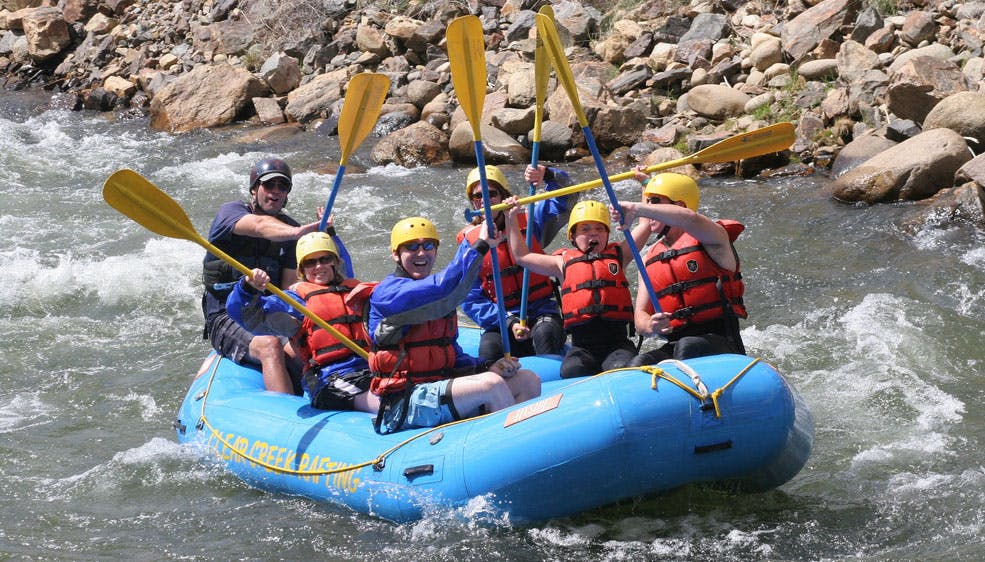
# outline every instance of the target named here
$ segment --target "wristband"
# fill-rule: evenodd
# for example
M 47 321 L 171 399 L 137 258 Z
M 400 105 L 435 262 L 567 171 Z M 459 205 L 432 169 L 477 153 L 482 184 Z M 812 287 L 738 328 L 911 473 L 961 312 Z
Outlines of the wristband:
M 325 231 L 328 235 L 333 237 L 336 236 L 336 230 L 334 226 L 333 225 L 329 225 L 326 229 Z
M 555 174 L 553 170 L 549 167 L 545 167 L 545 171 L 543 177 L 544 182 L 553 181 L 555 177 Z

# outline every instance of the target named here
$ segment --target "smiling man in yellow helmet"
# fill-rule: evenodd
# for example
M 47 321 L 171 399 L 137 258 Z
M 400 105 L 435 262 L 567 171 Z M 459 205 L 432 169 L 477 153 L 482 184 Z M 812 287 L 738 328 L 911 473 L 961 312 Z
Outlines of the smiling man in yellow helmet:
M 528 318 L 521 319 L 523 269 L 516 264 L 508 244 L 503 243 L 497 247 L 500 275 L 509 332 L 511 354 L 520 357 L 536 354 L 556 354 L 561 352 L 565 339 L 559 308 L 554 296 L 555 288 L 551 278 L 537 274 L 530 274 L 526 309 Z M 480 359 L 487 360 L 503 356 L 503 351 L 491 255 L 485 255 L 477 280 L 461 305 L 463 312 L 483 329 L 478 352 Z M 536 203 L 531 216 L 521 215 L 520 235 L 526 236 L 527 227 L 532 229 L 533 251 L 538 252 L 553 240 L 569 213 L 571 204 L 578 199 L 576 194 L 562 197 L 552 198 Z M 538 185 L 546 180 L 546 190 L 551 191 L 570 184 L 570 177 L 560 169 L 528 165 L 525 174 L 525 181 Z M 512 195 L 504 173 L 499 167 L 487 164 L 485 168 L 490 205 L 498 204 Z M 483 210 L 483 202 L 479 170 L 477 166 L 470 171 L 466 183 L 466 195 L 473 209 Z M 487 229 L 481 215 L 457 234 L 457 242 L 472 244 L 478 239 L 480 230 Z M 503 232 L 505 228 L 505 215 L 501 211 L 495 213 L 494 220 L 497 230 Z
M 475 243 L 458 245 L 456 254 L 445 269 L 432 274 L 440 242 L 437 230 L 431 221 L 422 217 L 410 217 L 397 222 L 391 232 L 391 253 L 397 269 L 376 287 L 370 299 L 368 328 L 374 347 L 370 354 L 369 364 L 374 376 L 370 388 L 382 401 L 376 423 L 377 432 L 388 433 L 414 427 L 430 427 L 502 409 L 540 394 L 540 379 L 532 371 L 520 368 L 519 361 L 513 357 L 484 362 L 465 353 L 458 344 L 457 307 L 475 281 L 483 256 L 499 244 L 501 238 L 491 237 L 484 228 Z
M 697 212 L 700 192 L 696 183 L 690 176 L 665 172 L 651 178 L 637 169 L 637 179 L 644 182 L 643 203 L 620 202 L 627 225 L 637 216 L 650 223 L 650 230 L 659 236 L 644 258 L 648 275 L 662 311 L 656 312 L 641 278 L 636 299 L 634 318 L 637 332 L 645 337 L 664 336 L 670 341 L 660 348 L 642 354 L 633 360 L 632 366 L 652 364 L 667 358 L 683 359 L 725 353 L 746 353 L 738 328 L 738 319 L 748 317 L 743 301 L 744 289 L 738 255 L 732 243 L 746 227 L 733 220 L 713 220 Z

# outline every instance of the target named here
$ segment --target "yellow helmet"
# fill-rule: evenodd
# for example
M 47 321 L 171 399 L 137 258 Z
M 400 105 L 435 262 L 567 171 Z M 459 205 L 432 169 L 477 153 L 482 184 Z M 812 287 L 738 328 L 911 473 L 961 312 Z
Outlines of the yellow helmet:
M 591 200 L 584 200 L 578 202 L 571 211 L 568 224 L 568 235 L 569 239 L 573 238 L 572 233 L 577 224 L 584 222 L 597 222 L 603 224 L 607 231 L 611 231 L 610 226 L 610 216 L 608 208 L 602 202 Z
M 303 236 L 297 241 L 296 248 L 296 252 L 297 262 L 299 266 L 309 255 L 319 252 L 327 252 L 335 256 L 336 259 L 340 259 L 337 247 L 331 237 L 326 232 L 313 232 Z
M 643 194 L 645 198 L 661 195 L 668 197 L 672 202 L 683 201 L 690 210 L 697 211 L 699 200 L 699 191 L 696 182 L 689 176 L 676 173 L 663 173 L 650 178 L 645 185 Z
M 391 232 L 391 251 L 395 253 L 400 245 L 412 241 L 422 239 L 432 239 L 439 243 L 439 238 L 437 230 L 434 224 L 428 219 L 421 217 L 411 217 L 403 219 L 395 224 Z
M 487 182 L 494 182 L 499 185 L 501 189 L 505 192 L 503 199 L 512 195 L 510 191 L 504 174 L 497 166 L 491 165 L 486 165 L 485 170 Z M 472 191 L 475 185 L 481 181 L 479 168 L 477 167 L 471 170 L 468 176 L 466 184 L 466 198 L 471 199 Z

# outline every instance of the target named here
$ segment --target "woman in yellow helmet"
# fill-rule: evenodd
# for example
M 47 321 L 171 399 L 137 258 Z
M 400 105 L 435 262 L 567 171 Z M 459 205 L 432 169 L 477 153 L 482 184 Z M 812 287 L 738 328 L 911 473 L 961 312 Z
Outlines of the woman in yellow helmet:
M 507 211 L 507 234 L 511 249 L 519 264 L 540 274 L 555 277 L 561 281 L 561 307 L 566 331 L 571 334 L 572 344 L 565 356 L 560 369 L 562 378 L 594 375 L 599 372 L 626 366 L 636 354 L 636 346 L 628 339 L 628 327 L 633 318 L 633 307 L 625 267 L 633 258 L 626 240 L 619 244 L 610 242 L 610 215 L 607 206 L 597 201 L 582 201 L 575 205 L 569 217 L 568 237 L 573 247 L 557 250 L 551 255 L 531 252 L 518 229 L 516 199 L 506 200 L 514 205 Z M 649 225 L 640 225 L 631 234 L 640 245 L 649 233 Z
M 632 366 L 652 364 L 667 358 L 683 359 L 725 353 L 745 353 L 737 318 L 746 318 L 747 314 L 743 301 L 744 288 L 738 256 L 732 243 L 745 228 L 741 223 L 730 220 L 713 220 L 697 212 L 699 200 L 698 186 L 690 176 L 664 172 L 651 178 L 638 169 L 636 178 L 644 182 L 643 203 L 620 202 L 627 225 L 637 216 L 651 220 L 651 231 L 659 235 L 645 256 L 645 271 L 657 296 L 661 311 L 657 313 L 641 280 L 637 294 L 634 315 L 636 331 L 645 337 L 663 336 L 670 341 L 661 347 L 642 354 L 633 360 Z
M 554 297 L 555 287 L 550 277 L 534 274 L 530 275 L 526 309 L 528 318 L 522 320 L 519 315 L 521 309 L 523 269 L 517 265 L 507 243 L 497 247 L 500 275 L 510 337 L 510 353 L 516 357 L 561 353 L 565 339 L 558 305 Z M 462 311 L 484 330 L 479 343 L 479 358 L 487 361 L 500 357 L 504 354 L 500 329 L 491 255 L 484 258 L 477 280 L 461 305 Z M 551 242 L 562 226 L 570 210 L 569 204 L 578 198 L 576 194 L 563 197 L 547 199 L 536 204 L 531 218 L 521 214 L 521 236 L 526 236 L 526 228 L 532 228 L 534 252 Z M 525 180 L 536 185 L 546 181 L 546 190 L 550 191 L 569 185 L 571 181 L 567 174 L 559 169 L 527 165 Z M 486 175 L 490 202 L 493 206 L 512 196 L 505 175 L 498 166 L 486 165 Z M 479 168 L 475 168 L 469 173 L 466 183 L 466 195 L 473 209 L 482 210 L 483 204 Z M 458 242 L 472 244 L 478 239 L 479 231 L 487 228 L 480 213 L 471 224 L 457 234 Z M 493 216 L 498 232 L 505 231 L 505 214 L 500 211 Z
M 368 328 L 374 347 L 370 354 L 369 365 L 374 374 L 371 389 L 382 401 L 376 424 L 377 432 L 388 433 L 414 427 L 430 427 L 500 409 L 540 395 L 540 380 L 531 370 L 521 369 L 517 358 L 501 358 L 496 361 L 481 361 L 465 353 L 457 343 L 457 308 L 474 283 L 484 256 L 499 244 L 500 238 L 489 238 L 488 229 L 483 229 L 475 243 L 459 245 L 455 256 L 444 270 L 432 273 L 439 245 L 439 236 L 433 223 L 424 217 L 411 217 L 397 222 L 391 233 L 391 254 L 397 268 L 376 287 L 370 299 Z
M 263 294 L 270 277 L 263 269 L 253 269 L 253 275 L 237 283 L 226 304 L 232 319 L 254 334 L 276 336 L 288 341 L 285 346 L 288 354 L 301 360 L 302 374 L 300 385 L 313 407 L 323 409 L 377 411 L 380 401 L 368 391 L 372 374 L 365 359 L 275 295 Z M 351 279 L 351 261 L 341 240 L 324 232 L 315 232 L 302 236 L 297 243 L 296 253 L 299 280 L 287 290 L 288 294 L 328 323 L 352 342 L 365 349 L 370 346 L 363 322 L 363 308 L 373 285 Z

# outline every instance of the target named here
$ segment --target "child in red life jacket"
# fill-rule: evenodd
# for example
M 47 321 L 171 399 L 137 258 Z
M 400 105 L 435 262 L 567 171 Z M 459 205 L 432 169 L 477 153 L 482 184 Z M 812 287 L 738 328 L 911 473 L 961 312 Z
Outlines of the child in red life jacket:
M 625 367 L 636 354 L 636 348 L 628 336 L 628 327 L 633 318 L 633 305 L 625 268 L 632 256 L 625 239 L 620 245 L 609 241 L 610 230 L 609 211 L 603 203 L 589 200 L 579 202 L 571 211 L 568 226 L 568 237 L 573 247 L 557 250 L 551 255 L 531 252 L 520 234 L 516 218 L 519 212 L 515 197 L 505 202 L 513 204 L 507 213 L 507 238 L 518 263 L 536 273 L 557 278 L 561 281 L 561 307 L 565 328 L 571 336 L 572 346 L 565 356 L 560 369 L 562 378 L 594 375 L 602 371 Z M 649 233 L 649 224 L 641 224 L 631 233 L 639 245 Z
M 321 409 L 354 409 L 375 413 L 379 406 L 379 399 L 368 391 L 372 375 L 365 360 L 332 334 L 323 329 L 275 295 L 262 295 L 270 277 L 261 269 L 255 269 L 252 276 L 237 283 L 227 302 L 230 317 L 254 334 L 278 336 L 291 339 L 284 347 L 291 356 L 299 355 L 304 365 L 301 385 L 312 406 Z M 362 283 L 343 274 L 339 249 L 332 237 L 321 231 L 302 236 L 297 243 L 298 281 L 286 292 L 324 320 L 352 342 L 365 350 L 370 346 L 363 322 L 362 312 L 374 284 Z
M 507 244 L 500 244 L 497 248 L 501 282 L 510 340 L 510 353 L 516 357 L 560 353 L 564 345 L 565 337 L 553 281 L 548 277 L 530 274 L 525 319 L 520 319 L 524 270 L 516 264 Z M 491 256 L 486 254 L 477 280 L 461 305 L 462 311 L 484 330 L 480 340 L 478 356 L 483 360 L 491 360 L 503 356 L 503 349 Z M 570 206 L 577 198 L 576 194 L 536 202 L 531 216 L 523 214 L 521 220 L 521 235 L 526 236 L 526 228 L 531 229 L 533 251 L 538 252 L 552 241 L 557 232 L 562 229 L 570 210 Z M 571 184 L 568 175 L 559 169 L 528 165 L 524 175 L 527 182 L 535 185 L 546 181 L 546 190 L 551 191 Z M 504 174 L 497 166 L 485 165 L 490 203 L 495 206 L 512 195 Z M 473 209 L 482 211 L 483 205 L 479 168 L 475 168 L 469 173 L 466 185 L 466 195 Z M 471 244 L 479 237 L 479 230 L 487 228 L 482 214 L 457 234 L 457 242 Z M 505 214 L 500 210 L 493 215 L 497 231 L 505 232 Z
M 699 193 L 697 183 L 685 174 L 665 173 L 649 178 L 639 170 L 636 179 L 645 180 L 643 196 L 645 203 L 619 202 L 628 225 L 634 217 L 650 218 L 651 230 L 659 235 L 644 258 L 645 270 L 642 274 L 648 275 L 662 311 L 657 314 L 641 279 L 637 296 L 634 317 L 637 332 L 645 337 L 664 336 L 669 342 L 657 349 L 641 354 L 631 362 L 632 366 L 653 364 L 667 358 L 682 359 L 726 353 L 745 353 L 738 326 L 738 318 L 746 318 L 747 314 L 743 301 L 744 288 L 739 261 L 733 242 L 745 228 L 741 223 L 729 220 L 714 221 L 698 212 Z

